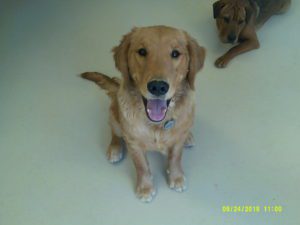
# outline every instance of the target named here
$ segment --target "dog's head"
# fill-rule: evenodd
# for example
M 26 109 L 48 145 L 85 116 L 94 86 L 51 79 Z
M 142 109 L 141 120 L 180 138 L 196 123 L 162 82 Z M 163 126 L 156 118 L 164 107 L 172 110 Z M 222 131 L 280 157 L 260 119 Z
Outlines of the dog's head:
M 219 33 L 220 40 L 224 43 L 230 43 L 234 44 L 238 41 L 240 33 L 250 21 L 252 22 L 254 11 L 250 1 L 248 0 L 219 0 L 213 4 L 213 14 L 216 21 L 217 26 Z
M 117 68 L 122 74 L 125 81 L 135 87 L 141 96 L 141 99 L 144 103 L 146 113 L 149 119 L 154 122 L 159 122 L 163 120 L 167 112 L 170 101 L 177 91 L 182 87 L 185 82 L 189 88 L 194 89 L 195 75 L 203 66 L 205 56 L 205 52 L 204 48 L 200 47 L 194 39 L 189 36 L 186 32 L 178 30 L 174 28 L 162 26 L 154 26 L 152 27 L 134 28 L 132 31 L 124 36 L 119 46 L 113 48 L 115 63 Z

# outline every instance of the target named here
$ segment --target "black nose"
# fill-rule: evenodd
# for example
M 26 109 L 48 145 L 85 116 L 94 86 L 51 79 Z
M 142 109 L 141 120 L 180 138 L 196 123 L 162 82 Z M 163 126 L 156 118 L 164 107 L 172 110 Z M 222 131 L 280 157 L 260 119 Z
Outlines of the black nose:
M 230 43 L 233 43 L 236 39 L 236 35 L 234 33 L 230 33 L 227 38 Z
M 147 84 L 148 91 L 152 94 L 156 96 L 160 96 L 164 95 L 168 92 L 169 88 L 169 84 L 164 81 L 159 81 L 155 80 L 150 82 Z

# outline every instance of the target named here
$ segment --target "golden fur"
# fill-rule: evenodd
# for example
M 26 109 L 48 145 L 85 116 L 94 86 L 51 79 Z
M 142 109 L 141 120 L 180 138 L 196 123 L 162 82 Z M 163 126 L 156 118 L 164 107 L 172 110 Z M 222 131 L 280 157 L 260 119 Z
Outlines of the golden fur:
M 82 77 L 93 81 L 107 91 L 112 100 L 110 110 L 110 124 L 112 132 L 112 140 L 107 152 L 109 162 L 116 162 L 122 159 L 122 138 L 125 142 L 127 149 L 134 163 L 137 173 L 136 195 L 143 201 L 150 201 L 156 193 L 145 153 L 150 150 L 158 151 L 168 156 L 168 181 L 171 188 L 181 192 L 185 189 L 184 176 L 180 161 L 184 145 L 192 145 L 192 135 L 190 131 L 195 113 L 194 100 L 195 75 L 203 66 L 205 55 L 204 48 L 200 47 L 195 40 L 185 32 L 174 28 L 163 26 L 154 26 L 152 27 L 135 28 L 123 37 L 119 46 L 113 48 L 115 63 L 117 68 L 122 74 L 123 79 L 111 78 L 99 73 L 93 72 L 82 73 Z M 170 87 L 164 99 L 171 99 L 165 117 L 162 121 L 154 123 L 147 117 L 142 97 L 151 98 L 152 96 L 147 89 L 147 84 L 154 79 L 165 80 Z M 169 129 L 164 128 L 165 123 L 171 120 L 175 121 L 175 126 Z M 175 49 L 180 52 L 179 58 L 173 58 L 169 55 Z M 148 54 L 144 57 L 137 53 L 140 48 L 146 49 Z

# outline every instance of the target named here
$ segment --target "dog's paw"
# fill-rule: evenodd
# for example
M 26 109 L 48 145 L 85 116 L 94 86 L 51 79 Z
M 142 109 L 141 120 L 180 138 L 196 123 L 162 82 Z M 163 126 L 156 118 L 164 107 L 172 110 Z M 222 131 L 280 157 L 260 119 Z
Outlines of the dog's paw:
M 195 143 L 194 142 L 194 138 L 192 133 L 190 132 L 186 140 L 185 139 L 184 148 L 186 148 L 190 149 L 194 147 Z
M 169 186 L 171 189 L 176 191 L 177 192 L 184 192 L 187 188 L 186 184 L 186 180 L 184 176 L 183 175 L 181 176 L 173 177 L 169 176 L 169 178 L 168 183 L 169 181 Z
M 143 202 L 144 202 L 148 203 L 152 201 L 156 194 L 156 191 L 152 184 L 151 186 L 150 184 L 148 185 L 138 185 L 136 189 L 136 196 Z
M 110 163 L 117 163 L 121 161 L 124 157 L 124 152 L 122 148 L 122 146 L 118 145 L 110 145 L 108 149 L 106 154 L 107 158 Z
M 229 62 L 228 57 L 224 56 L 222 56 L 218 58 L 215 62 L 215 66 L 219 68 L 225 68 L 228 64 Z

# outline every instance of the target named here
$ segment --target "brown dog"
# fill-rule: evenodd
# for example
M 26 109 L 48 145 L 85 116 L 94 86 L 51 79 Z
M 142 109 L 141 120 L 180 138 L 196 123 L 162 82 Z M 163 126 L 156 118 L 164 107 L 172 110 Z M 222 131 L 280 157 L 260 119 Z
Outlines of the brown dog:
M 102 88 L 106 90 L 112 101 L 110 109 L 110 122 L 112 133 L 112 139 L 107 151 L 108 160 L 113 163 L 122 160 L 122 153 L 121 140 L 124 139 L 128 151 L 135 165 L 137 177 L 136 195 L 142 200 L 147 202 L 152 200 L 155 190 L 146 156 L 146 150 L 156 150 L 168 156 L 168 180 L 170 188 L 180 192 L 185 189 L 185 179 L 181 164 L 181 158 L 184 145 L 190 145 L 192 138 L 190 131 L 193 121 L 195 109 L 194 104 L 194 85 L 196 73 L 202 68 L 205 56 L 204 48 L 200 47 L 195 40 L 185 32 L 174 28 L 163 26 L 152 26 L 154 27 L 135 28 L 128 34 L 124 36 L 119 46 L 113 49 L 116 67 L 122 73 L 123 79 L 112 78 L 96 72 L 88 72 L 81 75 L 85 78 L 94 81 Z
M 229 50 L 229 51 L 215 61 L 216 67 L 223 68 L 235 57 L 240 54 L 251 50 L 259 48 L 259 42 L 256 33 L 256 29 L 265 23 L 272 15 L 285 13 L 289 8 L 292 0 L 219 0 L 213 4 L 213 12 L 219 32 L 219 36 L 222 42 L 234 44 L 238 42 L 240 43 Z

